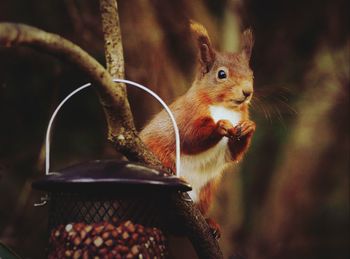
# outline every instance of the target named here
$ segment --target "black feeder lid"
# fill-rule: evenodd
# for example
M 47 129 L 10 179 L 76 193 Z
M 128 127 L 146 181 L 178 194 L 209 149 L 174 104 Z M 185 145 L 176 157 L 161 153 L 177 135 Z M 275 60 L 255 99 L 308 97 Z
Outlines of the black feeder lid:
M 167 176 L 164 172 L 144 165 L 125 161 L 109 160 L 96 160 L 75 165 L 64 169 L 57 172 L 53 172 L 49 175 L 37 181 L 33 182 L 32 186 L 36 189 L 51 192 L 55 191 L 64 192 L 69 192 L 94 191 L 101 192 L 106 191 L 110 192 L 127 191 L 134 191 L 132 190 L 145 191 L 150 190 L 177 191 L 186 192 L 192 189 L 190 185 L 185 181 L 175 176 Z

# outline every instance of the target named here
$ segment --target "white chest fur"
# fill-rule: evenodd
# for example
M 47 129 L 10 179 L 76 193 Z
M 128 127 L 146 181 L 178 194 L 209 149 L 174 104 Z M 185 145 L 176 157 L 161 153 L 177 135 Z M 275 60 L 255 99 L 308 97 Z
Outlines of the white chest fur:
M 200 189 L 207 183 L 211 180 L 215 178 L 220 175 L 227 165 L 230 160 L 230 154 L 227 145 L 228 140 L 226 137 L 216 144 L 216 145 L 205 151 L 195 155 L 181 155 L 181 175 L 191 184 L 193 189 L 190 193 L 191 198 L 196 202 L 198 201 Z M 232 111 L 226 108 L 219 106 L 210 106 L 209 110 L 214 122 L 221 120 L 229 120 L 233 125 L 237 125 L 241 118 L 240 113 Z
M 233 125 L 233 126 L 237 125 L 241 118 L 241 114 L 238 112 L 233 111 L 221 106 L 210 106 L 209 109 L 211 116 L 213 119 L 215 123 L 220 120 L 226 120 L 230 121 Z

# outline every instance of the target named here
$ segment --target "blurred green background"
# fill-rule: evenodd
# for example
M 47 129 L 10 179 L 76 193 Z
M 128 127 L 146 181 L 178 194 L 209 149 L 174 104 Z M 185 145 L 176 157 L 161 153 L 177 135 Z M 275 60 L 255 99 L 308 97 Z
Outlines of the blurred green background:
M 169 103 L 188 89 L 195 75 L 196 51 L 187 26 L 189 18 L 203 23 L 208 30 L 214 44 L 221 52 L 238 50 L 240 33 L 245 27 L 253 27 L 256 39 L 251 64 L 255 74 L 255 95 L 251 110 L 253 119 L 257 124 L 257 130 L 251 147 L 243 162 L 227 171 L 210 214 L 222 225 L 221 247 L 226 258 L 333 258 L 349 258 L 349 122 L 348 118 L 349 98 L 349 2 L 345 0 L 306 1 L 296 0 L 279 1 L 275 0 L 214 0 L 192 1 L 131 0 L 118 1 L 126 65 L 126 78 L 148 85 Z M 43 161 L 43 141 L 49 117 L 60 100 L 78 86 L 90 80 L 76 68 L 55 58 L 24 47 L 8 49 L 0 47 L 0 240 L 12 248 L 24 258 L 43 258 L 45 251 L 46 208 L 33 208 L 33 203 L 39 201 L 40 194 L 31 190 L 31 182 L 44 174 Z M 1 0 L 0 5 L 0 21 L 25 23 L 61 35 L 79 45 L 104 64 L 104 54 L 98 1 L 66 0 L 39 1 Z M 106 129 L 103 113 L 94 89 L 89 89 L 70 100 L 57 118 L 52 143 L 52 168 L 56 169 L 90 159 L 118 157 L 105 139 Z M 153 100 L 137 90 L 130 89 L 129 97 L 139 130 L 160 108 Z

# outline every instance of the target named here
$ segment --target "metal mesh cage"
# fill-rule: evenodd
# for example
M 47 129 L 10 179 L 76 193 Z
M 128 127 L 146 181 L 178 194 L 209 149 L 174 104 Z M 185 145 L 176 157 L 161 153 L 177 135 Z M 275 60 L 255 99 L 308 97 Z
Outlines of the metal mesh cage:
M 82 193 L 53 192 L 49 196 L 49 231 L 48 258 L 96 258 L 137 258 L 149 258 L 154 257 L 161 258 L 165 258 L 167 254 L 167 242 L 163 230 L 165 229 L 164 214 L 165 204 L 163 198 L 150 195 L 139 196 L 127 195 L 101 195 Z
M 138 196 L 127 197 L 126 195 L 122 196 L 91 195 L 72 193 L 50 193 L 49 212 L 49 230 L 61 224 L 66 224 L 72 222 L 83 222 L 88 224 L 97 223 L 104 221 L 109 221 L 115 224 L 129 220 L 135 223 L 150 227 L 164 228 L 163 216 L 166 203 L 159 197 L 150 196 L 136 197 Z

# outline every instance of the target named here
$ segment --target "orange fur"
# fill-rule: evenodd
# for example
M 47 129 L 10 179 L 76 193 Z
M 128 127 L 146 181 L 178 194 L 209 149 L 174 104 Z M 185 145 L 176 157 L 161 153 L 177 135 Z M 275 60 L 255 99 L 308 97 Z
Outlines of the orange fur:
M 249 66 L 249 60 L 253 42 L 251 32 L 245 32 L 243 42 L 242 51 L 238 53 L 220 53 L 213 48 L 205 28 L 192 22 L 191 26 L 197 41 L 199 52 L 199 69 L 195 80 L 186 94 L 178 98 L 170 107 L 173 112 L 179 128 L 181 143 L 181 154 L 186 157 L 187 163 L 191 163 L 191 159 L 197 159 L 197 155 L 204 154 L 212 149 L 225 138 L 229 138 L 226 148 L 228 156 L 224 163 L 240 160 L 248 148 L 256 126 L 249 118 L 248 106 L 253 90 L 253 74 Z M 165 166 L 175 170 L 175 140 L 171 123 L 166 113 L 162 111 L 149 122 L 140 134 L 141 138 Z M 204 185 L 200 187 L 197 205 L 204 215 L 208 210 L 217 185 L 217 180 L 221 174 L 210 176 Z M 215 121 L 210 112 L 211 106 L 218 106 L 240 115 L 240 121 L 237 126 L 228 121 Z M 203 161 L 203 167 L 210 168 L 210 163 L 217 162 L 208 156 L 208 161 Z M 223 69 L 227 72 L 227 77 L 222 80 L 218 75 L 218 71 Z M 193 179 L 199 179 L 201 172 L 193 172 L 200 174 Z M 196 186 L 195 182 L 189 181 L 191 185 Z M 196 161 L 200 169 L 201 161 Z M 185 172 L 188 176 L 192 172 Z M 251 93 L 247 98 L 246 93 Z

